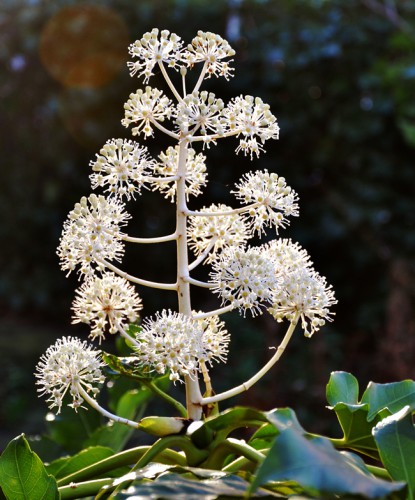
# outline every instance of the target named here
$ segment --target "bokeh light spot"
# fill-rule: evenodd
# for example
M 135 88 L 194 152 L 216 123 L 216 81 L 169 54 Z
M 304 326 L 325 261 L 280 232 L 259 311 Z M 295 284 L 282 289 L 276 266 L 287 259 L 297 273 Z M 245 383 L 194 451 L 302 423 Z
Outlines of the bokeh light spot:
M 113 79 L 122 68 L 127 58 L 127 49 L 129 42 L 128 30 L 126 24 L 120 16 L 108 8 L 95 5 L 77 5 L 63 8 L 49 20 L 42 32 L 39 50 L 42 63 L 52 77 L 67 87 L 78 88 L 94 88 L 104 85 Z

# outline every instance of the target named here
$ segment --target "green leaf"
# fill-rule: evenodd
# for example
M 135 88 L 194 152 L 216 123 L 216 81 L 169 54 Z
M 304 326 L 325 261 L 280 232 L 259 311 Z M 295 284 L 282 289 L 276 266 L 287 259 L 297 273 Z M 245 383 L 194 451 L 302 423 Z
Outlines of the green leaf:
M 224 439 L 229 433 L 238 428 L 250 426 L 259 427 L 266 422 L 266 415 L 264 412 L 250 408 L 242 407 L 236 407 L 224 411 L 217 415 L 211 417 L 202 423 L 196 421 L 188 427 L 187 432 L 193 442 L 199 447 L 203 448 L 209 445 L 215 433 L 220 433 L 220 439 Z
M 398 412 L 380 422 L 374 429 L 374 438 L 379 448 L 380 456 L 385 467 L 394 480 L 402 480 L 407 483 L 409 491 L 409 500 L 415 498 L 415 430 L 412 419 L 412 409 L 408 406 Z
M 100 446 L 88 448 L 71 457 L 66 457 L 55 460 L 46 467 L 47 472 L 53 475 L 56 479 L 60 479 L 110 456 L 114 454 L 113 450 L 109 448 Z
M 133 473 L 128 474 L 126 480 L 128 487 L 128 491 L 121 491 L 111 498 L 119 500 L 131 498 L 136 496 L 143 499 L 173 499 L 180 500 L 184 499 L 213 500 L 224 496 L 242 498 L 250 484 L 240 477 L 213 470 L 173 467 L 167 473 L 165 468 L 155 468 L 151 464 L 150 469 L 135 472 L 135 477 L 131 483 Z M 258 490 L 251 498 L 269 497 L 268 493 L 263 490 Z M 153 481 L 147 480 L 152 473 L 155 477 Z M 143 481 L 144 477 L 147 481 Z
M 368 421 L 372 420 L 376 414 L 380 412 L 386 408 L 392 415 L 397 412 L 407 405 L 409 405 L 412 410 L 415 410 L 415 382 L 411 380 L 406 380 L 400 382 L 385 384 L 379 384 L 370 382 L 362 397 L 362 403 L 367 403 L 369 406 Z
M 318 437 L 308 439 L 297 429 L 288 426 L 277 437 L 266 458 L 259 468 L 252 484 L 252 490 L 273 481 L 294 481 L 303 488 L 305 493 L 319 498 L 325 495 L 362 495 L 368 498 L 382 498 L 403 488 L 403 483 L 391 483 L 374 477 L 365 469 L 362 463 L 360 467 L 356 467 L 357 457 L 350 458 L 350 454 L 339 453 L 326 438 Z
M 372 422 L 368 422 L 368 405 L 351 405 L 339 403 L 331 408 L 335 411 L 341 427 L 343 431 L 343 441 L 342 446 L 361 452 L 374 458 L 379 459 L 378 449 L 374 440 L 372 433 L 373 427 L 380 421 L 381 417 L 377 416 Z
M 358 403 L 359 391 L 359 387 L 357 379 L 351 374 L 346 372 L 339 371 L 335 372 L 332 372 L 326 390 L 326 395 L 328 403 L 332 406 L 334 406 L 338 403 L 345 403 L 353 405 Z
M 279 431 L 281 431 L 289 427 L 295 429 L 299 432 L 303 433 L 307 432 L 303 428 L 299 422 L 295 413 L 291 408 L 282 408 L 280 409 L 275 409 L 265 414 L 268 420 L 268 421 L 272 423 Z
M 50 500 L 59 499 L 59 494 L 56 481 L 52 476 L 48 474 L 41 460 L 30 448 L 25 436 L 23 434 L 10 442 L 0 458 L 0 485 L 4 494 L 8 500 L 25 500 L 29 499 Z
M 85 446 L 102 446 L 111 448 L 114 452 L 121 451 L 133 433 L 135 429 L 120 423 L 112 422 L 96 429 L 85 442 Z M 131 390 L 124 393 L 117 402 L 115 413 L 120 416 L 133 420 L 139 420 L 145 410 L 147 402 L 152 396 L 151 391 L 145 388 Z
M 159 377 L 159 375 L 153 371 L 149 371 L 149 368 L 145 366 L 141 366 L 137 357 L 132 356 L 128 357 L 121 357 L 102 351 L 102 360 L 107 364 L 106 372 L 109 377 L 117 377 L 121 375 L 140 381 L 140 380 L 147 381 Z

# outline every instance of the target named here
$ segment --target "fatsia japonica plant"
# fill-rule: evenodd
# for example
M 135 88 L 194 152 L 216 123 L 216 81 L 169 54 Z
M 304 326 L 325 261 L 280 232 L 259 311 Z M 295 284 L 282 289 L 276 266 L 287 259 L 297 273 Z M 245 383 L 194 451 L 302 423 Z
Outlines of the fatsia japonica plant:
M 245 172 L 231 191 L 237 205 L 215 204 L 199 207 L 196 201 L 216 167 L 206 166 L 209 150 L 225 140 L 239 154 L 248 155 L 253 160 L 265 152 L 266 141 L 278 139 L 279 131 L 276 117 L 260 97 L 239 95 L 227 102 L 202 88 L 206 78 L 232 78 L 234 49 L 219 35 L 200 31 L 188 46 L 175 34 L 154 29 L 129 47 L 131 76 L 141 78 L 146 86 L 131 94 L 124 106 L 123 126 L 129 128 L 134 139 L 109 139 L 91 163 L 91 184 L 95 192 L 77 202 L 65 222 L 58 249 L 62 271 L 77 273 L 81 282 L 73 303 L 73 322 L 90 325 L 89 336 L 99 347 L 74 337 L 62 337 L 41 356 L 35 374 L 40 395 L 46 397 L 49 408 L 59 415 L 65 403 L 79 413 L 91 406 L 111 422 L 107 426 L 122 424 L 157 436 L 156 442 L 122 451 L 90 446 L 72 458 L 60 459 L 43 470 L 24 439 L 17 440 L 0 458 L 0 470 L 19 480 L 0 483 L 7 497 L 15 500 L 18 487 L 24 492 L 30 481 L 23 481 L 20 462 L 37 471 L 37 498 L 82 498 L 91 494 L 99 498 L 216 498 L 220 496 L 262 495 L 324 497 L 402 498 L 406 491 L 412 499 L 415 488 L 414 474 L 408 471 L 415 455 L 414 445 L 401 445 L 401 469 L 395 467 L 392 450 L 398 449 L 390 436 L 401 425 L 414 434 L 411 416 L 415 406 L 413 382 L 369 385 L 360 400 L 357 381 L 350 373 L 334 372 L 327 387 L 327 398 L 340 423 L 344 437 L 331 439 L 305 432 L 290 408 L 261 411 L 251 408 L 238 407 L 219 412 L 217 404 L 248 390 L 277 363 L 297 328 L 309 338 L 333 317 L 336 300 L 331 285 L 315 270 L 306 249 L 279 234 L 299 212 L 298 195 L 279 174 L 265 170 Z M 214 365 L 226 362 L 231 336 L 221 315 L 234 311 L 244 317 L 270 314 L 286 331 L 272 349 L 268 362 L 245 382 L 217 394 L 214 389 Z M 107 380 L 124 377 L 167 401 L 175 411 L 171 417 L 149 416 L 135 419 L 104 407 L 100 393 Z M 130 217 L 125 204 L 134 202 L 144 190 L 157 191 L 171 202 L 176 222 L 174 233 L 147 238 L 127 234 L 126 229 Z M 120 268 L 126 245 L 152 245 L 175 241 L 176 275 L 175 282 L 154 282 Z M 143 307 L 138 288 L 142 287 L 177 293 L 177 310 L 163 309 L 151 317 L 139 318 Z M 213 310 L 194 310 L 191 292 L 194 287 L 218 297 L 218 307 Z M 109 335 L 123 337 L 131 355 L 120 357 L 99 350 Z M 153 157 L 140 139 L 151 140 L 161 133 L 172 143 Z M 164 90 L 146 85 L 157 70 L 165 79 Z M 207 266 L 207 282 L 194 277 L 198 266 Z M 172 384 L 159 384 L 167 378 L 173 383 L 181 401 L 167 393 Z M 255 245 L 249 243 L 265 236 L 268 241 Z M 361 456 L 370 456 L 371 464 L 364 463 Z M 239 437 L 233 431 L 244 430 Z
M 298 323 L 309 337 L 330 319 L 331 307 L 336 302 L 332 289 L 313 267 L 306 250 L 289 239 L 278 238 L 259 246 L 249 246 L 249 240 L 255 235 L 260 237 L 271 231 L 278 234 L 299 211 L 297 195 L 284 178 L 267 171 L 254 171 L 244 174 L 231 192 L 240 204 L 236 208 L 223 204 L 213 204 L 196 209 L 194 200 L 202 191 L 208 179 L 205 151 L 223 140 L 236 140 L 236 152 L 255 157 L 263 153 L 266 141 L 278 139 L 279 129 L 276 118 L 260 97 L 236 96 L 226 104 L 213 93 L 201 89 L 206 78 L 215 77 L 230 78 L 233 74 L 231 63 L 234 52 L 227 41 L 212 33 L 200 32 L 187 48 L 177 35 L 155 29 L 130 46 L 129 51 L 133 59 L 128 65 L 132 76 L 142 77 L 147 85 L 156 67 L 162 72 L 168 92 L 148 86 L 131 94 L 124 106 L 125 114 L 122 124 L 131 129 L 132 137 L 151 139 L 158 134 L 168 135 L 173 144 L 154 159 L 145 146 L 135 140 L 110 139 L 91 163 L 91 186 L 105 194 L 92 194 L 77 203 L 65 223 L 58 250 L 62 269 L 68 272 L 77 271 L 82 282 L 73 304 L 73 323 L 88 323 L 91 337 L 100 343 L 109 333 L 123 336 L 131 346 L 137 367 L 151 375 L 168 373 L 171 381 L 184 384 L 186 396 L 186 417 L 195 422 L 208 415 L 213 405 L 246 390 L 261 378 L 280 358 Z M 66 395 L 75 410 L 82 405 L 90 405 L 113 420 L 123 421 L 121 417 L 110 414 L 99 405 L 97 396 L 104 380 L 100 352 L 75 338 L 63 338 L 47 351 L 36 369 L 40 393 L 46 395 L 51 409 L 60 410 Z M 286 322 L 288 326 L 285 336 L 269 362 L 246 382 L 219 394 L 214 393 L 210 374 L 216 363 L 226 361 L 231 336 L 220 316 L 233 310 L 254 316 L 267 312 L 279 322 Z M 125 203 L 138 197 L 144 189 L 158 191 L 171 201 L 176 214 L 176 228 L 172 234 L 149 238 L 128 235 L 125 228 L 130 218 Z M 129 274 L 118 266 L 126 244 L 157 244 L 170 241 L 176 241 L 176 279 L 174 283 L 157 283 Z M 131 324 L 138 324 L 142 303 L 134 285 L 177 292 L 178 311 L 165 309 L 144 320 L 131 337 Z M 191 287 L 201 287 L 221 298 L 221 308 L 208 311 L 192 310 Z M 210 266 L 208 282 L 199 281 L 191 275 L 201 265 Z M 181 76 L 181 88 L 175 88 L 167 70 L 177 71 Z M 187 72 L 199 70 L 199 75 L 192 88 L 188 88 Z M 126 424 L 139 428 L 140 423 L 124 420 Z

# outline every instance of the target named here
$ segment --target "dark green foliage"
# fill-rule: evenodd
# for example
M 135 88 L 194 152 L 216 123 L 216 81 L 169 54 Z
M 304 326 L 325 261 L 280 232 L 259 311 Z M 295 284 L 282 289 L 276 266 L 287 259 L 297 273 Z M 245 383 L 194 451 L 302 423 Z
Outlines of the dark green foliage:
M 58 498 L 58 489 L 62 499 L 79 498 L 92 495 L 96 498 L 126 498 L 131 495 L 147 498 L 219 498 L 228 496 L 240 498 L 249 491 L 253 497 L 273 497 L 286 498 L 291 496 L 313 498 L 413 499 L 415 484 L 415 436 L 413 417 L 412 381 L 390 384 L 369 384 L 359 402 L 359 389 L 355 378 L 347 372 L 334 372 L 331 377 L 327 389 L 328 400 L 336 414 L 344 433 L 344 439 L 334 439 L 305 431 L 293 409 L 285 408 L 264 412 L 252 408 L 236 407 L 210 417 L 205 422 L 192 422 L 185 433 L 181 431 L 156 440 L 153 444 L 117 451 L 120 447 L 85 446 L 81 452 L 55 460 L 45 467 L 22 435 L 12 441 L 0 458 L 0 483 L 7 500 L 22 498 L 42 498 L 42 491 L 46 498 Z M 240 439 L 248 429 L 251 435 L 249 439 Z M 377 458 L 376 467 L 366 455 Z

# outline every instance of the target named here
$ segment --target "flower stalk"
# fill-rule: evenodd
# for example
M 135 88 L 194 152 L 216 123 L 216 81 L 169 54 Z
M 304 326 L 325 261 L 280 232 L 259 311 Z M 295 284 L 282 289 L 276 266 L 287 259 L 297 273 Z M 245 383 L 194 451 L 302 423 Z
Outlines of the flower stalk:
M 130 94 L 124 106 L 123 124 L 137 140 L 109 139 L 90 164 L 92 189 L 103 189 L 105 195 L 85 195 L 69 214 L 64 226 L 58 249 L 62 269 L 69 274 L 76 269 L 82 282 L 73 305 L 73 322 L 89 324 L 91 339 L 102 343 L 107 334 L 124 336 L 132 350 L 134 371 L 130 374 L 174 407 L 181 416 L 197 422 L 208 415 L 211 406 L 246 391 L 256 383 L 279 361 L 298 323 L 309 338 L 332 317 L 331 308 L 336 302 L 332 289 L 313 268 L 307 252 L 296 243 L 278 237 L 265 244 L 249 246 L 248 241 L 255 236 L 261 237 L 273 230 L 277 236 L 299 213 L 297 195 L 284 178 L 266 170 L 244 173 L 231 192 L 241 206 L 214 204 L 197 208 L 192 206 L 208 181 L 205 151 L 223 141 L 237 141 L 235 152 L 254 158 L 265 152 L 265 142 L 279 138 L 279 125 L 269 106 L 259 97 L 239 95 L 226 103 L 212 92 L 203 90 L 204 80 L 211 78 L 233 78 L 232 58 L 235 53 L 229 43 L 217 34 L 200 31 L 187 46 L 179 36 L 166 30 L 154 29 L 128 47 L 132 60 L 127 63 L 132 75 L 143 79 L 145 86 Z M 76 410 L 85 402 L 109 419 L 137 428 L 139 423 L 117 416 L 101 407 L 97 398 L 104 381 L 101 353 L 76 339 L 63 338 L 46 352 L 37 367 L 39 393 L 46 395 L 50 407 L 60 412 L 64 398 L 71 398 L 70 405 Z M 216 362 L 226 362 L 230 336 L 220 316 L 230 312 L 255 316 L 268 313 L 278 322 L 287 321 L 289 325 L 284 338 L 269 361 L 246 382 L 216 395 L 211 370 Z M 135 200 L 145 190 L 160 193 L 174 205 L 176 224 L 174 233 L 156 237 L 133 237 L 126 233 L 125 227 L 131 217 L 126 210 L 125 201 Z M 176 279 L 174 283 L 156 282 L 132 275 L 120 268 L 126 244 L 162 244 L 176 242 Z M 139 322 L 142 303 L 134 285 L 175 292 L 177 296 L 177 311 L 165 309 Z M 211 311 L 193 311 L 191 287 L 199 287 L 202 293 L 215 293 L 221 304 Z M 184 383 L 186 407 L 157 387 L 155 379 L 165 373 L 173 383 Z M 140 136 L 147 140 L 160 132 L 175 143 L 155 157 L 139 142 Z M 172 100 L 161 90 L 148 85 L 155 68 L 161 72 Z M 207 282 L 192 276 L 193 271 L 200 265 L 210 266 Z M 199 67 L 192 93 L 187 92 L 187 74 Z M 139 463 L 144 464 L 166 446 L 164 442 L 147 453 Z M 181 78 L 181 90 L 176 89 L 169 71 L 179 71 Z M 261 456 L 248 450 L 246 456 L 260 462 Z M 179 435 L 177 444 L 187 446 Z M 201 457 L 192 457 L 191 462 L 196 464 Z

